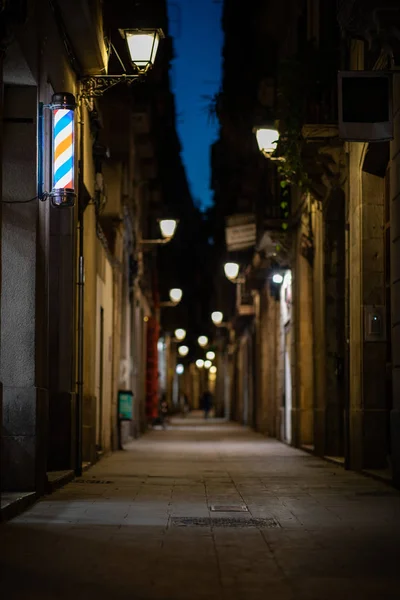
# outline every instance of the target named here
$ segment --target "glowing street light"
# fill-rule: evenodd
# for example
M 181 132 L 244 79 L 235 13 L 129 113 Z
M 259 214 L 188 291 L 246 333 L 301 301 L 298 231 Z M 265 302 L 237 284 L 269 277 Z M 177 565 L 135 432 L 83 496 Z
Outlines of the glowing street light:
M 196 366 L 200 369 L 204 367 L 204 361 L 203 359 L 199 359 L 197 360 L 196 361 Z
M 160 38 L 164 37 L 161 29 L 131 29 L 129 30 L 120 30 L 121 35 L 126 39 L 130 56 L 132 62 L 139 71 L 145 72 L 154 65 Z
M 181 289 L 177 288 L 174 288 L 170 290 L 169 295 L 172 303 L 178 304 L 181 301 L 182 297 L 183 294 Z
M 153 67 L 155 61 L 160 39 L 164 37 L 163 31 L 158 28 L 151 28 L 133 29 L 119 29 L 120 34 L 126 42 L 131 61 L 134 67 L 134 73 L 127 73 L 120 57 L 119 59 L 124 72 L 119 74 L 106 74 L 102 73 L 83 77 L 81 95 L 82 98 L 91 98 L 101 96 L 109 89 L 121 82 L 130 83 L 143 77 L 146 72 Z
M 182 364 L 178 364 L 176 367 L 176 372 L 178 375 L 182 375 L 184 372 L 184 366 Z
M 215 359 L 215 352 L 211 351 L 208 351 L 206 355 L 206 358 L 211 361 Z
M 216 325 L 220 325 L 223 321 L 223 313 L 220 311 L 215 311 L 211 314 L 211 318 L 214 324 Z
M 212 364 L 211 360 L 207 360 L 204 362 L 204 366 L 206 369 L 210 369 L 212 365 Z
M 239 264 L 237 263 L 229 262 L 224 265 L 224 271 L 226 276 L 229 280 L 234 281 L 237 277 L 239 273 Z
M 184 345 L 178 347 L 178 352 L 180 356 L 184 357 L 188 355 L 189 350 L 188 346 Z
M 278 284 L 282 284 L 283 282 L 283 276 L 281 274 L 277 273 L 275 273 L 272 278 L 273 283 Z
M 211 366 L 210 369 L 210 373 L 212 374 L 216 374 L 217 370 L 217 367 L 215 366 Z
M 158 239 L 140 239 L 139 242 L 143 247 L 156 245 L 161 244 L 167 244 L 173 239 L 177 225 L 177 220 L 173 219 L 160 219 L 159 222 L 162 238 Z
M 163 219 L 159 221 L 159 222 L 161 233 L 163 237 L 164 238 L 169 240 L 170 239 L 174 236 L 177 225 L 177 221 L 173 219 Z
M 175 330 L 174 335 L 175 333 L 175 337 L 178 341 L 182 341 L 185 339 L 186 335 L 186 330 L 181 328 L 179 328 Z
M 203 347 L 207 346 L 208 342 L 208 337 L 203 335 L 198 337 L 198 344 L 202 347 Z
M 276 150 L 277 144 L 279 140 L 279 132 L 273 128 L 261 127 L 255 129 L 255 133 L 259 149 L 265 156 L 269 157 Z

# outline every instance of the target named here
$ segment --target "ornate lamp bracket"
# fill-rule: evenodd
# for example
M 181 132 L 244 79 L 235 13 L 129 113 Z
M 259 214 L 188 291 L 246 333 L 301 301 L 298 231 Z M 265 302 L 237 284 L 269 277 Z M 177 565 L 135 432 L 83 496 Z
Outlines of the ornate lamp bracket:
M 135 81 L 143 76 L 142 72 L 134 74 L 104 75 L 87 76 L 81 79 L 81 89 L 80 96 L 84 99 L 89 99 L 102 96 L 107 90 L 122 82 L 126 83 L 128 85 L 132 85 Z

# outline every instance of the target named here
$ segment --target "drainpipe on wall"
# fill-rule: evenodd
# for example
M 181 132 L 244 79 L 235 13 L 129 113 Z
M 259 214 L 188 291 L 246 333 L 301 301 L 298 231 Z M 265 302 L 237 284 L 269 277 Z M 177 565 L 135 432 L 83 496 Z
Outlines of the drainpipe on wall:
M 4 49 L 0 47 L 0 115 L 1 123 L 3 120 L 3 115 L 4 111 L 3 106 L 3 67 Z M 2 199 L 2 177 L 3 155 L 3 148 L 2 137 L 0 137 L 0 199 Z M 2 381 L 0 381 L 0 432 L 3 432 L 2 420 L 3 422 L 3 402 L 2 395 L 3 397 L 2 389 L 3 391 Z M 2 230 L 2 204 L 0 201 L 0 233 Z M 0 273 L 1 275 L 2 257 L 2 249 L 0 243 Z M 2 487 L 1 483 L 2 475 L 0 466 L 0 501 L 1 503 L 1 491 Z M 2 448 L 2 440 L 0 435 L 0 458 L 1 460 Z M 1 299 L 1 276 L 0 278 L 0 301 Z M 0 320 L 1 318 L 1 303 L 0 305 Z M 3 464 L 0 459 L 0 465 Z M 1 328 L 1 321 L 0 326 Z
M 344 414 L 343 416 L 344 422 L 343 426 L 344 430 L 344 469 L 350 470 L 350 396 L 350 312 L 349 308 L 350 304 L 350 281 L 349 277 L 350 269 L 350 255 L 349 246 L 350 238 L 348 213 L 350 193 L 350 184 L 348 175 L 346 184 L 345 197 L 345 258 L 346 262 L 345 269 L 345 346 L 344 350 L 345 354 L 344 361 Z M 340 45 L 340 70 L 346 70 L 348 63 L 348 37 L 342 37 Z M 350 175 L 349 169 L 350 165 L 349 144 L 345 142 L 346 170 L 347 174 Z
M 347 198 L 347 209 L 345 213 L 345 254 L 346 252 L 345 295 L 346 300 L 345 309 L 345 347 L 344 390 L 344 468 L 349 471 L 351 462 L 350 451 L 350 444 L 351 440 L 350 433 L 350 279 L 349 275 L 350 271 L 350 235 L 348 214 L 349 198 L 349 179 L 348 177 L 346 194 Z M 346 165 L 347 171 L 349 174 L 349 153 L 346 151 Z
M 83 419 L 82 415 L 83 411 L 83 370 L 84 348 L 84 209 L 82 202 L 84 195 L 84 172 L 83 168 L 84 148 L 84 124 L 83 117 L 82 98 L 79 102 L 80 147 L 79 166 L 78 201 L 78 279 L 77 283 L 78 291 L 78 324 L 77 373 L 77 391 L 76 414 L 76 459 L 75 472 L 76 476 L 82 476 L 82 441 Z

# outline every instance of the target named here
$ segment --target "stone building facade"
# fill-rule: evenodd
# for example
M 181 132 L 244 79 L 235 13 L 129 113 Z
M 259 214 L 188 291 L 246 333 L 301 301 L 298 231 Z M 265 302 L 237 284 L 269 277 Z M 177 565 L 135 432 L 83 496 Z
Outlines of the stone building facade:
M 230 253 L 220 235 L 220 261 L 233 260 L 240 264 L 244 285 L 252 294 L 253 316 L 244 323 L 239 311 L 230 310 L 229 299 L 219 298 L 219 310 L 225 309 L 236 332 L 232 360 L 235 395 L 231 400 L 233 416 L 265 433 L 353 469 L 368 471 L 399 484 L 398 375 L 397 232 L 396 225 L 398 137 L 397 132 L 399 86 L 396 65 L 398 43 L 377 3 L 368 3 L 376 10 L 377 20 L 371 20 L 361 2 L 306 1 L 256 2 L 248 16 L 249 45 L 245 63 L 231 48 L 239 15 L 235 2 L 225 1 L 224 78 L 218 107 L 222 133 L 215 147 L 213 166 L 215 200 L 220 212 L 220 231 L 225 227 L 224 217 L 243 211 L 239 194 L 254 187 L 253 204 L 246 207 L 246 212 L 253 212 L 257 226 L 257 243 L 242 253 Z M 394 140 L 382 143 L 352 142 L 339 138 L 337 72 L 341 70 L 393 70 Z M 263 120 L 278 126 L 280 137 L 274 160 L 261 158 L 270 166 L 260 164 L 253 131 Z M 239 174 L 237 202 L 232 201 L 232 189 L 223 177 L 231 167 Z M 262 217 L 275 205 L 284 207 L 288 215 L 277 214 L 275 223 Z M 247 72 L 242 87 L 235 89 L 232 83 L 238 67 Z M 378 338 L 370 333 L 374 314 L 384 329 Z M 390 5 L 391 23 L 398 23 L 399 9 L 395 2 Z M 238 165 L 252 162 L 254 171 L 238 169 Z M 250 389 L 256 389 L 253 404 L 247 400 Z M 282 205 L 282 188 L 291 190 Z M 282 275 L 280 284 L 274 285 L 273 274 Z M 230 154 L 221 155 L 225 144 L 230 146 Z
M 157 267 L 156 256 L 146 253 L 140 240 L 160 237 L 157 220 L 169 213 L 166 198 L 172 196 L 157 160 L 161 136 L 163 149 L 174 134 L 174 109 L 170 102 L 169 73 L 172 46 L 168 34 L 166 4 L 163 0 L 148 1 L 145 8 L 121 2 L 45 0 L 34 2 L 3 2 L 0 9 L 1 41 L 1 103 L 2 126 L 1 165 L 1 385 L 1 489 L 3 494 L 29 492 L 40 495 L 61 478 L 81 473 L 83 468 L 120 445 L 118 390 L 133 391 L 133 422 L 123 424 L 123 439 L 137 436 L 146 428 L 146 338 L 148 318 L 159 318 L 153 274 Z M 47 195 L 52 186 L 52 135 L 51 106 L 53 93 L 71 93 L 75 99 L 75 205 L 67 207 L 54 206 Z M 87 91 L 85 77 L 122 71 L 115 49 L 130 70 L 130 60 L 118 29 L 145 25 L 162 29 L 167 36 L 161 41 L 158 59 L 143 85 L 129 87 L 123 82 L 95 97 Z

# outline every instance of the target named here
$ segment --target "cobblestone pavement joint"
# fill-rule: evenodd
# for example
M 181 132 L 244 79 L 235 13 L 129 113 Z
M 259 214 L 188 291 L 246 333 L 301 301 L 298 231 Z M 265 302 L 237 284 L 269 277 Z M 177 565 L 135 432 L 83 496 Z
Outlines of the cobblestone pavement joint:
M 400 598 L 400 494 L 390 487 L 332 464 L 236 425 L 211 420 L 206 423 L 190 418 L 176 421 L 166 431 L 153 431 L 97 464 L 77 480 L 38 502 L 26 512 L 0 527 L 0 576 L 2 597 L 8 600 L 64 599 L 161 600 L 329 600 L 333 599 L 392 600 Z M 249 512 L 212 512 L 211 505 L 239 507 L 245 505 Z

